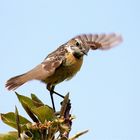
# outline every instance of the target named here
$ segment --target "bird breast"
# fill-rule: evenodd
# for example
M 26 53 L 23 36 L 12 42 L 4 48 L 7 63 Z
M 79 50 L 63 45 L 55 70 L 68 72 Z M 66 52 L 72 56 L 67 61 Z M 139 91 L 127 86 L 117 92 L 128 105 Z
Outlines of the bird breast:
M 70 80 L 80 69 L 82 65 L 83 61 L 83 57 L 82 57 L 79 59 L 76 58 L 72 55 L 74 54 L 68 53 L 67 53 L 65 57 L 65 59 L 61 65 L 55 70 L 54 74 L 49 77 L 46 78 L 44 82 L 47 83 L 51 83 L 49 84 L 55 85 L 65 80 Z
M 67 60 L 63 63 L 65 64 L 63 64 L 67 71 L 66 74 L 67 74 L 67 78 L 66 79 L 68 80 L 72 78 L 80 69 L 82 65 L 83 61 L 83 57 L 77 58 L 71 53 L 69 53 L 66 55 L 66 59 L 64 60 Z

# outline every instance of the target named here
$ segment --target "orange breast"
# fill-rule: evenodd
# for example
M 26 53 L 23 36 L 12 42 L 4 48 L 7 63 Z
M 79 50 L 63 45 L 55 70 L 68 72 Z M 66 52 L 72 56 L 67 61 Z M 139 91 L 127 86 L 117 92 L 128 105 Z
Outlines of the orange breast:
M 67 78 L 67 80 L 71 79 L 80 69 L 83 62 L 83 57 L 82 57 L 79 59 L 76 58 L 70 53 L 66 55 L 66 59 L 65 66 L 67 70 L 67 75 L 68 73 Z
M 65 80 L 68 80 L 72 78 L 80 69 L 83 62 L 83 58 L 78 59 L 73 56 L 73 55 L 69 53 L 65 56 L 66 58 L 64 62 L 63 62 L 61 66 L 56 69 L 55 73 L 51 76 L 46 78 L 44 82 L 47 83 L 54 85 L 55 85 Z

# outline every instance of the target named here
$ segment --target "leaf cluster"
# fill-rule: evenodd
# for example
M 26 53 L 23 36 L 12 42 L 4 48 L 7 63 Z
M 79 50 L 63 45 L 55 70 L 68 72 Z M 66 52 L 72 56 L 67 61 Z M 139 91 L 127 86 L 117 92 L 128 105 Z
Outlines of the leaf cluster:
M 71 105 L 69 98 L 69 94 L 66 95 L 62 103 L 61 104 L 61 108 L 59 112 L 54 112 L 54 110 L 49 106 L 43 103 L 35 94 L 31 94 L 31 98 L 16 93 L 18 99 L 24 109 L 32 121 L 29 120 L 23 116 L 19 115 L 18 109 L 15 106 L 15 112 L 9 112 L 5 114 L 1 114 L 1 120 L 6 124 L 16 129 L 18 131 L 16 132 L 12 132 L 2 135 L 0 135 L 0 139 L 3 140 L 52 140 L 73 140 L 75 139 L 86 132 L 86 131 L 78 133 L 74 137 L 70 138 L 69 139 L 69 134 L 71 129 L 72 123 L 73 118 L 70 113 Z

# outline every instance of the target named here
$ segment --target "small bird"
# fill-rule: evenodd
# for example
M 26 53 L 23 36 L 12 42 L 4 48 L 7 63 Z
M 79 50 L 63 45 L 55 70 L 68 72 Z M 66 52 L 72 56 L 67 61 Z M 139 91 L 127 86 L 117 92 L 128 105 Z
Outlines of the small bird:
M 21 75 L 16 76 L 11 78 L 7 81 L 5 87 L 9 90 L 14 90 L 16 89 L 25 83 L 29 81 L 34 79 L 39 80 L 47 84 L 47 89 L 49 90 L 52 102 L 52 105 L 55 112 L 55 107 L 54 103 L 53 94 L 54 93 L 62 97 L 64 97 L 62 95 L 54 91 L 55 86 L 61 82 L 65 80 L 69 80 L 79 71 L 81 67 L 83 62 L 83 58 L 89 51 L 90 50 L 94 50 L 98 49 L 103 50 L 107 50 L 121 43 L 122 39 L 121 35 L 119 35 L 115 33 L 111 33 L 109 34 L 82 34 L 75 37 L 71 39 L 66 43 L 57 48 L 57 49 L 48 55 L 44 60 L 44 61 L 31 70 Z

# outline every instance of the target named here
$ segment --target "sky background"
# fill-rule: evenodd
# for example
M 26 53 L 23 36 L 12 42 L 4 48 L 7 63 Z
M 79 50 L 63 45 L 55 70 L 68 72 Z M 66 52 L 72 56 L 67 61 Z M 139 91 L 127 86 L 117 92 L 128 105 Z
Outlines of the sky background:
M 140 140 L 140 34 L 140 0 L 90 0 L 69 0 L 71 1 L 61 0 L 57 1 L 53 0 L 43 0 L 39 1 L 35 0 L 26 0 L 22 1 L 16 0 L 1 0 L 0 3 L 0 74 L 0 112 L 4 113 L 14 111 L 15 105 L 19 108 L 19 114 L 24 115 L 25 113 L 13 92 L 7 91 L 4 86 L 6 80 L 13 76 L 26 72 L 41 62 L 46 56 L 49 53 L 76 35 L 82 33 L 105 33 L 116 32 L 121 33 L 124 39 L 123 43 L 117 47 L 109 51 L 91 51 L 85 59 L 84 64 L 80 72 L 70 81 L 61 83 L 56 87 L 56 91 L 65 94 L 70 91 L 70 95 L 72 104 L 72 112 L 76 117 L 73 123 L 73 128 L 71 135 L 83 130 L 90 129 L 89 133 L 79 138 L 81 140 Z M 46 103 L 51 105 L 50 98 L 48 92 L 45 88 L 45 85 L 37 81 L 33 81 L 24 85 L 16 90 L 21 94 L 30 96 L 30 93 L 35 93 Z M 0 133 L 14 130 L 0 121 Z M 56 104 L 59 106 L 60 98 L 55 96 Z

